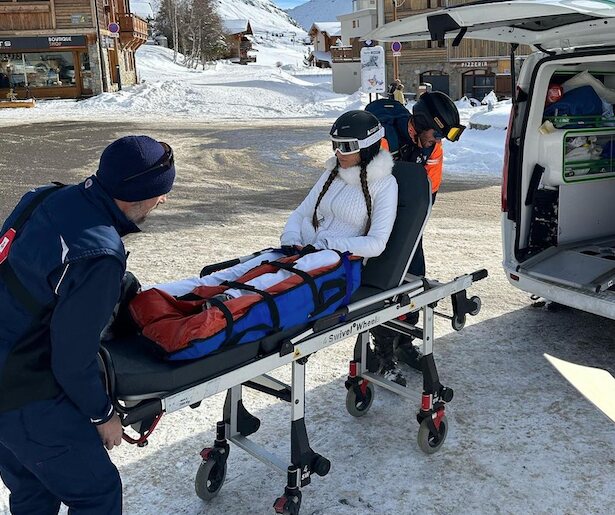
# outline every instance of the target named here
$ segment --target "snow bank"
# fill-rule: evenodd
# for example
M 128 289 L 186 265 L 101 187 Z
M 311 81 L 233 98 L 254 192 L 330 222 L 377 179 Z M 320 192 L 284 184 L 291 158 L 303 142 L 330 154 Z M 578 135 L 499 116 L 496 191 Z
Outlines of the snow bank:
M 510 100 L 505 100 L 507 101 L 497 102 L 491 111 L 488 110 L 488 106 L 483 106 L 471 115 L 468 122 L 473 125 L 483 126 L 501 129 L 507 129 L 512 104 Z

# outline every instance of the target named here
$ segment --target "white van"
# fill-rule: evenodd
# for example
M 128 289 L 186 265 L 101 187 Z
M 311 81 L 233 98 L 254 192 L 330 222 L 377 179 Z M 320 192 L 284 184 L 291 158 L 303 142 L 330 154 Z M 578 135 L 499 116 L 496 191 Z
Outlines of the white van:
M 526 59 L 521 69 L 507 135 L 502 190 L 502 207 L 503 265 L 509 280 L 515 287 L 552 301 L 610 318 L 615 319 L 615 120 L 611 117 L 615 96 L 615 2 L 604 0 L 552 0 L 538 1 L 510 0 L 501 2 L 482 1 L 430 12 L 389 23 L 370 33 L 365 38 L 380 41 L 436 40 L 470 38 L 531 45 L 538 50 Z M 580 84 L 589 85 L 601 97 L 604 113 L 591 116 L 556 116 L 560 111 L 545 117 L 545 104 L 550 84 L 560 84 L 567 90 Z

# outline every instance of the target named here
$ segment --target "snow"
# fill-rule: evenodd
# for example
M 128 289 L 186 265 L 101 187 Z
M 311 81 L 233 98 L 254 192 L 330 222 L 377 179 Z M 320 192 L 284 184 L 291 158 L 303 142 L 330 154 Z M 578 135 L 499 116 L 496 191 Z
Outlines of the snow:
M 313 23 L 313 27 L 320 31 L 329 35 L 330 36 L 341 36 L 341 22 L 324 22 L 318 21 Z
M 309 30 L 314 23 L 331 22 L 337 21 L 337 16 L 353 12 L 352 0 L 309 0 L 309 1 L 287 11 L 291 17 L 297 21 L 304 29 Z
M 346 110 L 363 108 L 369 97 L 359 92 L 349 95 L 336 94 L 331 91 L 331 71 L 303 65 L 306 47 L 292 38 L 258 34 L 254 36 L 257 62 L 244 67 L 221 61 L 207 66 L 205 70 L 188 69 L 174 62 L 172 50 L 152 45 L 142 46 L 137 53 L 137 62 L 142 84 L 114 93 L 107 93 L 79 102 L 63 100 L 39 101 L 35 109 L 13 110 L 0 110 L 0 124 L 33 123 L 62 119 L 66 120 L 147 121 L 156 124 L 170 117 L 195 121 L 225 120 L 320 119 L 330 122 Z M 471 122 L 492 127 L 483 131 L 467 129 L 458 143 L 444 142 L 446 173 L 471 175 L 500 175 L 505 133 L 511 104 L 506 101 L 496 103 L 491 112 L 486 104 L 474 108 L 465 100 L 458 103 L 463 124 Z M 406 105 L 411 110 L 413 102 Z
M 437 318 L 434 352 L 442 383 L 455 388 L 455 398 L 446 410 L 451 429 L 442 450 L 428 457 L 416 447 L 415 411 L 420 401 L 421 375 L 407 375 L 414 400 L 405 400 L 379 388 L 370 414 L 354 420 L 344 410 L 344 384 L 353 341 L 343 341 L 310 358 L 307 369 L 307 426 L 313 448 L 332 460 L 332 473 L 304 489 L 303 513 L 317 515 L 441 513 L 612 513 L 615 431 L 611 423 L 558 375 L 545 360 L 544 353 L 605 368 L 613 364 L 615 322 L 570 310 L 558 313 L 529 307 L 528 296 L 510 287 L 501 271 L 499 180 L 510 102 L 473 107 L 469 101 L 458 102 L 462 121 L 491 126 L 485 130 L 467 129 L 458 143 L 445 142 L 445 178 L 427 228 L 424 244 L 430 278 L 445 280 L 486 266 L 492 275 L 467 292 L 482 296 L 483 309 L 460 334 L 452 332 L 448 321 Z M 73 181 L 72 173 L 90 172 L 95 165 L 93 147 L 129 131 L 147 132 L 174 145 L 178 166 L 178 183 L 167 204 L 156 213 L 144 232 L 130 238 L 131 269 L 144 283 L 177 279 L 199 271 L 200 266 L 275 244 L 289 212 L 320 174 L 322 162 L 330 153 L 326 126 L 344 110 L 363 108 L 368 96 L 332 94 L 330 71 L 302 67 L 305 46 L 261 34 L 255 37 L 259 63 L 242 67 L 221 62 L 200 70 L 189 70 L 172 62 L 172 51 L 154 46 L 142 46 L 136 55 L 143 84 L 83 101 L 46 101 L 29 110 L 0 110 L 0 124 L 7 144 L 0 153 L 3 190 L 23 188 L 28 167 L 6 167 L 6 158 L 17 146 L 20 160 L 27 153 L 36 154 L 46 179 Z M 193 483 L 201 448 L 211 444 L 225 397 L 217 395 L 195 410 L 185 409 L 164 417 L 146 448 L 123 446 L 110 452 L 123 477 L 125 510 L 129 515 L 226 513 L 231 514 L 270 513 L 274 498 L 283 493 L 284 477 L 232 446 L 226 482 L 218 498 L 206 505 L 195 496 Z M 254 439 L 282 457 L 288 454 L 288 406 L 263 395 L 245 392 L 246 406 L 264 422 Z M 38 146 L 58 146 L 69 164 L 81 144 L 80 170 L 58 164 Z M 8 514 L 8 491 L 0 484 L 0 513 Z M 288 382 L 289 368 L 275 372 L 275 377 Z M 95 130 L 95 143 L 84 138 Z M 35 123 L 52 122 L 38 131 Z M 283 203 L 292 194 L 293 203 Z
M 238 34 L 246 31 L 248 27 L 249 20 L 245 19 L 223 19 L 222 21 L 225 32 L 229 34 Z
M 482 106 L 473 113 L 469 120 L 470 123 L 483 126 L 489 126 L 494 128 L 505 129 L 507 128 L 512 104 L 508 99 L 507 101 L 497 102 L 493 104 L 492 110 L 489 110 L 489 106 Z
M 144 19 L 151 19 L 155 17 L 154 10 L 150 1 L 148 0 L 130 0 L 130 8 L 131 12 Z
M 269 0 L 218 0 L 218 13 L 223 20 L 248 19 L 254 32 L 294 34 L 305 36 L 305 32 L 299 27 L 295 23 L 286 12 L 281 9 Z

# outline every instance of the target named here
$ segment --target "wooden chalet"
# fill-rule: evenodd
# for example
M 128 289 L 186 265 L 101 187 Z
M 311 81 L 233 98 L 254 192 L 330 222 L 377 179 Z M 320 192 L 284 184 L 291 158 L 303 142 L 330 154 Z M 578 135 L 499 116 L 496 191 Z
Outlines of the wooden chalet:
M 315 66 L 323 68 L 331 67 L 331 48 L 337 46 L 341 40 L 341 22 L 314 22 L 311 27 L 308 33 L 314 48 L 309 58 L 310 63 Z
M 253 33 L 249 20 L 239 19 L 232 19 L 230 20 L 223 20 L 223 26 L 229 51 L 225 57 L 233 62 L 245 65 L 251 62 L 256 62 L 255 50 L 253 49 L 251 37 Z
M 98 94 L 105 91 L 114 91 L 125 85 L 137 83 L 135 50 L 147 40 L 147 22 L 131 13 L 129 0 L 0 0 L 0 101 L 11 96 L 11 92 L 19 98 L 76 98 Z

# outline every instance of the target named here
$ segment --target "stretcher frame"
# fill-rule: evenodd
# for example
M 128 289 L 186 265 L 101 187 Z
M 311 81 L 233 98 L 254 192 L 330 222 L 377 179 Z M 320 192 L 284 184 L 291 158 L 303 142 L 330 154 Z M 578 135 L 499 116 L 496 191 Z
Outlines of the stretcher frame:
M 413 392 L 375 373 L 368 330 L 379 325 L 384 325 L 402 333 L 422 338 L 422 362 L 424 382 L 421 406 L 417 418 L 420 425 L 418 440 L 420 448 L 427 453 L 437 452 L 444 441 L 448 427 L 445 415 L 445 405 L 452 399 L 453 390 L 440 384 L 433 356 L 435 305 L 450 296 L 453 302 L 453 328 L 462 329 L 466 314 L 477 315 L 480 309 L 480 300 L 477 296 L 467 300 L 466 291 L 474 282 L 487 276 L 486 269 L 455 278 L 444 284 L 407 274 L 400 286 L 357 301 L 314 323 L 312 327 L 281 343 L 278 351 L 218 376 L 178 391 L 155 392 L 145 395 L 112 396 L 115 407 L 122 414 L 124 426 L 137 424 L 141 437 L 138 443 L 144 445 L 153 428 L 145 429 L 140 423 L 155 414 L 154 426 L 161 414 L 174 412 L 189 406 L 195 408 L 206 398 L 227 390 L 222 420 L 217 423 L 215 445 L 201 451 L 202 462 L 196 477 L 197 495 L 205 500 L 215 497 L 223 485 L 231 442 L 270 467 L 287 474 L 287 484 L 284 493 L 274 504 L 275 513 L 298 515 L 301 502 L 301 488 L 310 483 L 312 474 L 323 476 L 329 472 L 331 462 L 311 449 L 305 425 L 305 369 L 308 359 L 312 354 L 348 338 L 359 335 L 346 386 L 348 390 L 347 407 L 352 415 L 361 416 L 366 413 L 373 399 L 374 384 L 409 399 L 416 397 Z M 242 401 L 243 385 L 291 403 L 291 453 L 290 465 L 247 437 L 259 430 L 260 421 L 246 410 Z M 292 364 L 292 385 L 287 385 L 266 374 L 286 364 Z M 422 330 L 397 318 L 420 310 L 423 314 Z

